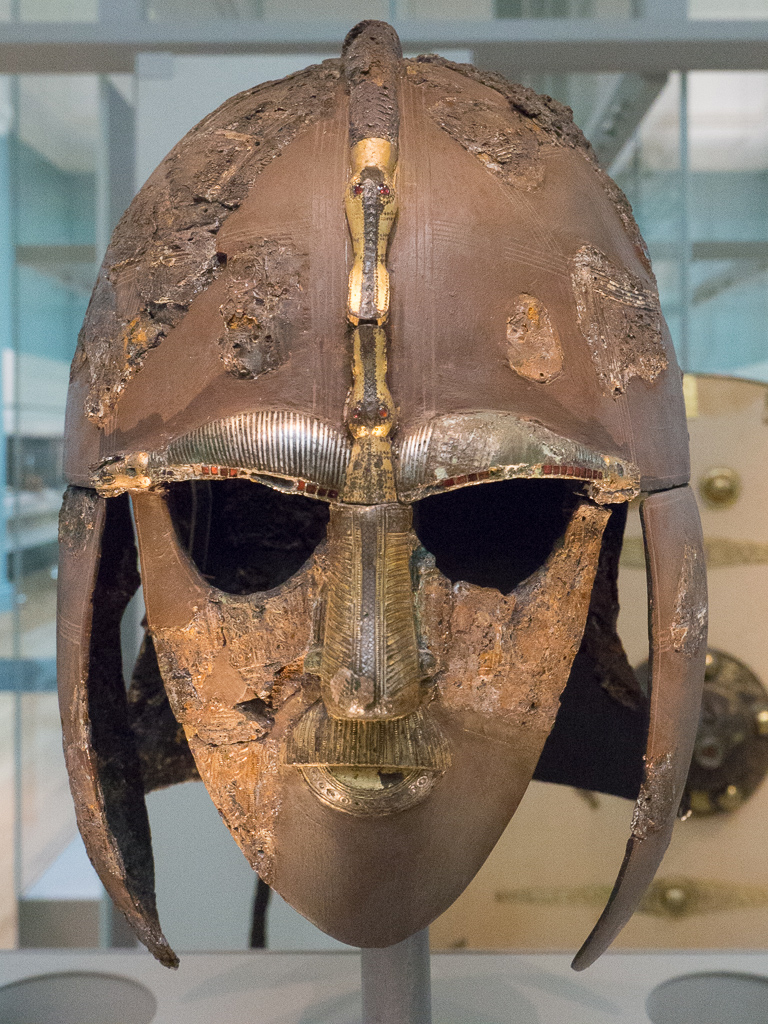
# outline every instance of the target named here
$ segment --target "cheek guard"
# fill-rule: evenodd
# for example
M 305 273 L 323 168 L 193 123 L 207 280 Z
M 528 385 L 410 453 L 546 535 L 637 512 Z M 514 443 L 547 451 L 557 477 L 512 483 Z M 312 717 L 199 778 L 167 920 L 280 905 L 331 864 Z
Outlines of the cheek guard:
M 398 942 L 431 922 L 468 884 L 505 828 L 532 776 L 637 797 L 627 854 L 608 906 L 573 964 L 585 968 L 605 949 L 636 907 L 668 844 L 693 748 L 705 656 L 706 592 L 701 534 L 688 476 L 685 422 L 679 376 L 644 247 L 624 198 L 600 170 L 564 109 L 502 79 L 434 58 L 404 61 L 392 29 L 366 21 L 350 33 L 341 59 L 237 96 L 193 130 L 154 173 L 115 232 L 91 303 L 74 364 L 68 411 L 68 488 L 61 516 L 59 671 L 65 749 L 81 832 L 105 887 L 148 948 L 168 966 L 177 962 L 157 922 L 145 790 L 200 776 L 236 840 L 259 875 L 323 930 L 353 945 L 379 947 Z M 626 502 L 640 492 L 647 555 L 651 665 L 650 704 L 645 704 L 616 635 L 616 576 Z M 139 583 L 128 494 L 132 501 L 148 620 L 148 637 L 126 694 L 119 657 L 119 619 Z

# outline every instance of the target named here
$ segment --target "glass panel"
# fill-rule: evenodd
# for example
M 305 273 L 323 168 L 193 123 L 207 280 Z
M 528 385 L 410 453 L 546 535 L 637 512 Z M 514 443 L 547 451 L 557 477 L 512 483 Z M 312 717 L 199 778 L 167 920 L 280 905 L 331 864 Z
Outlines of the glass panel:
M 495 13 L 498 18 L 630 18 L 636 14 L 634 0 L 495 0 Z
M 764 0 L 689 0 L 689 16 L 694 19 L 718 19 L 727 20 L 750 19 L 763 19 L 768 18 L 768 7 Z
M 690 192 L 692 262 L 691 285 L 691 368 L 700 372 L 731 372 L 768 379 L 768 119 L 768 74 L 763 72 L 697 72 L 689 75 Z
M 263 18 L 273 20 L 300 20 L 337 19 L 341 22 L 349 22 L 350 26 L 364 18 L 391 20 L 394 16 L 392 0 L 327 0 L 319 11 L 316 0 L 294 0 L 287 5 L 279 0 L 148 0 L 146 11 L 149 20 L 193 19 L 238 18 Z
M 495 14 L 494 0 L 397 0 L 396 11 L 391 17 L 422 19 L 438 18 L 443 19 L 451 18 L 485 20 L 493 18 Z
M 95 22 L 98 17 L 98 0 L 0 0 L 0 21 L 51 22 Z
M 681 308 L 683 282 L 684 232 L 684 200 L 680 137 L 681 77 L 676 74 L 671 76 L 644 118 L 634 138 L 617 158 L 610 172 L 627 196 L 649 250 L 658 283 L 662 308 L 680 359 L 684 326 Z
M 377 18 L 391 21 L 406 18 L 421 19 L 562 18 L 629 18 L 634 16 L 637 0 L 353 0 L 329 0 L 322 6 L 322 18 L 352 23 L 363 18 Z M 270 20 L 315 20 L 319 17 L 316 0 L 294 0 L 288 5 L 278 0 L 147 0 L 146 13 L 149 20 L 229 18 L 262 18 Z M 30 4 L 39 0 L 26 0 Z
M 549 72 L 551 73 L 523 74 L 519 80 L 537 93 L 550 96 L 571 108 L 575 123 L 579 126 L 590 141 L 594 139 L 602 116 L 600 111 L 607 103 L 621 76 L 617 74 L 563 73 Z
M 263 16 L 263 0 L 148 0 L 145 6 L 147 20 L 169 20 L 181 18 L 190 19 L 240 18 L 258 18 Z
M 15 706 L 17 695 L 7 692 L 0 692 L 0 948 L 11 948 L 16 944 L 17 922 L 15 859 L 16 821 L 16 769 L 14 735 L 15 729 Z
M 0 728 L 0 773 L 11 775 L 6 791 L 16 798 L 0 804 L 3 835 L 16 833 L 12 885 L 3 885 L 4 901 L 0 906 L 0 942 L 13 943 L 16 914 L 14 897 L 32 885 L 71 841 L 76 831 L 61 747 L 60 725 L 55 690 L 55 631 L 57 518 L 63 487 L 62 464 L 64 415 L 69 367 L 94 278 L 96 168 L 98 143 L 98 79 L 94 76 L 22 76 L 4 90 L 14 101 L 15 121 L 1 137 L 7 180 L 0 183 L 0 258 L 4 252 L 11 286 L 0 298 L 5 329 L 0 340 L 3 427 L 1 468 L 4 491 L 0 532 L 0 692 L 0 709 L 4 714 Z M 5 852 L 0 848 L 0 872 L 4 872 Z

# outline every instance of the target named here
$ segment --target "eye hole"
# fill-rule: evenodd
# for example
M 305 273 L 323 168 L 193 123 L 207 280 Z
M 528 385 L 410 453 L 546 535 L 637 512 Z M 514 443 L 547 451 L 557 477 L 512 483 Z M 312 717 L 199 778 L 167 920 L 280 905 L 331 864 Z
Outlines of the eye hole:
M 578 500 L 573 486 L 566 481 L 532 480 L 509 480 L 465 488 L 425 498 L 413 505 L 414 529 L 423 546 L 434 555 L 437 567 L 451 582 L 464 581 L 483 587 L 494 587 L 506 595 L 545 563 L 556 542 L 563 534 Z
M 285 582 L 299 570 L 325 538 L 329 512 L 327 504 L 298 495 L 288 495 L 249 480 L 197 481 L 170 485 L 168 504 L 180 540 L 187 549 L 201 574 L 218 589 L 235 594 L 255 593 L 271 589 Z

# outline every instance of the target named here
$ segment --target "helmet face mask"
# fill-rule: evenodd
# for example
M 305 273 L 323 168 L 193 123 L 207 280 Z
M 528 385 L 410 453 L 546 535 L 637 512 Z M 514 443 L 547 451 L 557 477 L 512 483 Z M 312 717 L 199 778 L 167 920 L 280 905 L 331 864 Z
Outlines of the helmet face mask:
M 465 889 L 504 830 L 533 774 L 578 785 L 591 770 L 599 788 L 639 797 L 623 878 L 578 965 L 594 960 L 631 913 L 669 838 L 695 732 L 698 670 L 703 678 L 705 591 L 696 512 L 688 489 L 682 392 L 647 257 L 623 198 L 591 162 L 583 140 L 556 105 L 497 78 L 432 58 L 404 62 L 391 28 L 371 21 L 351 31 L 341 59 L 234 98 L 187 136 L 145 186 L 114 235 L 85 325 L 69 391 L 69 490 L 62 515 L 60 663 L 65 745 L 82 832 L 109 892 L 157 957 L 174 962 L 157 921 L 143 791 L 199 774 L 238 844 L 262 878 L 322 929 L 352 945 L 387 946 L 426 926 Z M 645 490 L 654 658 L 652 706 L 672 711 L 669 726 L 644 736 L 646 709 L 615 633 L 615 580 L 626 502 Z M 150 635 L 124 708 L 114 680 L 106 697 L 103 663 L 134 580 L 126 493 L 131 495 Z M 625 751 L 604 758 L 582 738 L 612 720 L 623 723 Z M 116 734 L 124 751 L 120 785 L 108 774 Z M 565 687 L 587 687 L 582 724 Z M 111 732 L 89 723 L 112 714 Z
M 549 531 L 565 525 L 544 562 L 504 595 L 496 587 L 451 582 L 436 566 L 410 527 L 410 508 L 395 504 L 347 508 L 333 505 L 326 540 L 296 574 L 272 590 L 235 595 L 213 587 L 192 563 L 173 526 L 166 498 L 154 493 L 134 497 L 148 619 L 164 683 L 176 719 L 183 725 L 200 774 L 234 836 L 260 875 L 320 926 L 353 945 L 386 945 L 399 940 L 431 921 L 470 881 L 510 818 L 534 770 L 581 640 L 608 511 L 563 489 L 558 495 L 565 506 Z M 364 611 L 355 637 L 351 609 L 366 603 L 365 569 L 380 569 L 376 583 L 386 593 L 379 604 L 374 594 L 372 614 L 381 620 L 366 644 Z M 307 844 L 338 852 L 311 885 L 305 864 Z M 434 861 L 423 849 L 451 848 L 450 865 L 437 886 L 434 879 Z M 459 847 L 452 838 L 459 819 L 474 838 Z M 367 905 L 363 912 L 348 897 L 367 888 Z M 384 550 L 385 580 L 371 549 Z M 382 846 L 397 849 L 397 856 L 380 863 Z M 395 649 L 396 659 L 376 656 L 381 647 Z M 355 542 L 361 546 L 359 562 L 352 561 Z

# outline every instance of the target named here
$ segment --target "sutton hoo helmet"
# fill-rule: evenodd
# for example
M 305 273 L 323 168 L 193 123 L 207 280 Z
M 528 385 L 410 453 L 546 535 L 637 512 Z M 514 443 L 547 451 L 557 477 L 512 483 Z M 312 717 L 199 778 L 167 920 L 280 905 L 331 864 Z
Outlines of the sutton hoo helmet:
M 681 382 L 644 246 L 623 195 L 602 172 L 566 109 L 502 78 L 431 56 L 405 61 L 392 28 L 364 21 L 347 38 L 341 58 L 241 93 L 192 129 L 152 175 L 114 231 L 72 365 L 67 424 L 67 491 L 61 517 L 59 671 L 66 754 L 82 837 L 106 888 L 146 945 L 167 965 L 176 962 L 157 921 L 144 791 L 200 775 L 236 841 L 260 875 L 318 927 L 350 944 L 385 947 L 426 926 L 461 893 L 491 851 L 533 776 L 637 797 L 626 858 L 609 904 L 575 962 L 585 967 L 606 947 L 632 912 L 668 844 L 696 732 L 706 625 L 705 579 L 698 514 L 690 488 Z M 651 687 L 649 700 L 639 691 L 616 635 L 616 575 L 627 502 L 642 491 L 650 600 Z M 138 581 L 129 496 L 138 539 L 148 629 L 127 696 L 121 670 L 118 625 Z

